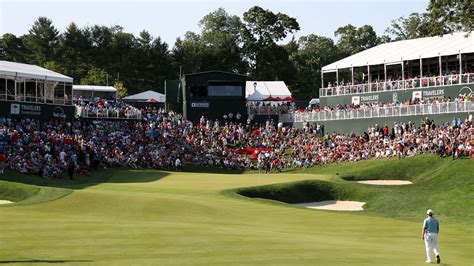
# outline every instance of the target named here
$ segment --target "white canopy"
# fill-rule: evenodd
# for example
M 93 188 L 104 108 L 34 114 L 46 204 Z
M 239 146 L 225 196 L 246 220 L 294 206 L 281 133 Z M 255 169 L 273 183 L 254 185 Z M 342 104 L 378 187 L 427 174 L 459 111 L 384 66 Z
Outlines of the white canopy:
M 0 61 L 0 75 L 14 76 L 22 78 L 27 78 L 45 80 L 57 81 L 64 82 L 68 82 L 73 83 L 73 78 L 66 76 L 44 68 L 34 65 L 13 62 L 5 61 Z
M 118 90 L 111 86 L 107 86 L 89 85 L 73 85 L 73 91 L 85 91 L 104 92 L 112 92 L 116 93 L 117 91 Z
M 144 92 L 143 92 L 125 97 L 124 96 L 123 100 L 145 101 L 152 99 L 162 103 L 166 102 L 166 98 L 165 95 L 151 90 L 149 90 Z
M 345 69 L 353 67 L 358 67 L 370 65 L 393 64 L 400 63 L 404 61 L 453 55 L 470 53 L 474 53 L 474 34 L 472 33 L 467 37 L 465 32 L 456 32 L 458 33 L 448 34 L 442 36 L 430 37 L 407 40 L 393 42 L 382 44 L 358 53 L 335 62 L 325 66 L 321 69 L 324 73 L 336 71 L 338 69 Z
M 265 99 L 269 97 L 274 97 L 274 98 L 278 97 L 282 99 L 286 97 L 291 97 L 291 93 L 286 85 L 283 81 L 246 81 L 246 99 L 250 101 L 256 101 Z M 255 88 L 254 83 L 257 83 Z

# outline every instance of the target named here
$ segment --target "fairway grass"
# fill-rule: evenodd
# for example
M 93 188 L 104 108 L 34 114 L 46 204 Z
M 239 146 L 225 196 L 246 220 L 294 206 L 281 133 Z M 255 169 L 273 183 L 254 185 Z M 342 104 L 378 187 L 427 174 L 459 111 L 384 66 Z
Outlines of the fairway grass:
M 38 265 L 64 263 L 73 265 L 90 264 L 115 265 L 154 265 L 187 264 L 191 265 L 236 264 L 359 265 L 424 265 L 424 244 L 420 237 L 422 219 L 427 208 L 433 208 L 441 223 L 439 245 L 443 262 L 449 265 L 473 265 L 474 258 L 472 218 L 474 189 L 473 162 L 469 160 L 452 161 L 431 156 L 422 156 L 405 160 L 383 160 L 326 166 L 269 175 L 254 173 L 243 174 L 171 172 L 120 169 L 96 172 L 93 177 L 81 176 L 75 181 L 57 180 L 39 180 L 33 177 L 8 173 L 2 179 L 30 184 L 37 191 L 18 203 L 0 207 L 0 263 Z M 308 209 L 272 200 L 247 198 L 236 193 L 236 189 L 314 179 L 332 182 L 348 190 L 346 197 L 367 202 L 362 212 L 336 212 Z M 343 179 L 400 179 L 414 181 L 413 185 L 390 187 L 379 187 L 350 182 Z M 0 181 L 2 186 L 19 183 Z

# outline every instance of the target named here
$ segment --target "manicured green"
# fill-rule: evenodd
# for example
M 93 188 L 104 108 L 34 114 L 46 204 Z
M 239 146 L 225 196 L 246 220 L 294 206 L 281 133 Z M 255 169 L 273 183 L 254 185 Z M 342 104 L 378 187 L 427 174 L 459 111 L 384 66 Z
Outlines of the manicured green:
M 451 265 L 470 265 L 474 260 L 474 236 L 472 222 L 474 187 L 473 160 L 460 160 L 440 159 L 435 156 L 421 156 L 404 160 L 377 160 L 348 164 L 338 164 L 268 175 L 253 173 L 240 174 L 193 172 L 181 172 L 175 173 L 150 170 L 134 170 L 120 169 L 96 172 L 93 176 L 78 176 L 78 180 L 46 180 L 36 177 L 7 173 L 2 179 L 15 180 L 64 193 L 50 198 L 56 200 L 35 204 L 34 196 L 26 199 L 29 203 L 0 207 L 0 262 L 17 263 L 35 262 L 42 265 L 58 263 L 117 265 L 220 264 L 375 265 L 424 265 L 424 249 L 420 234 L 422 219 L 427 208 L 432 208 L 441 223 L 439 245 L 444 263 Z M 344 189 L 347 199 L 362 199 L 367 202 L 364 212 L 336 212 L 311 210 L 271 200 L 247 198 L 235 192 L 244 188 L 278 183 L 277 187 L 293 186 L 303 180 L 320 180 L 329 182 L 308 181 L 302 184 L 321 184 Z M 415 181 L 414 185 L 399 187 L 378 187 L 353 183 L 342 178 L 350 177 L 399 178 Z M 0 182 L 2 187 L 11 182 Z

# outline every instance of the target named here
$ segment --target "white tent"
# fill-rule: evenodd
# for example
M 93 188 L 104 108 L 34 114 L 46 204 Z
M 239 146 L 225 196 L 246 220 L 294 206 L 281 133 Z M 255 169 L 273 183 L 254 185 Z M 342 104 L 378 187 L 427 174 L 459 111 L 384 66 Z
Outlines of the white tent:
M 246 99 L 249 101 L 256 101 L 263 100 L 270 97 L 277 98 L 277 97 L 283 99 L 287 97 L 291 97 L 291 93 L 286 85 L 283 81 L 246 81 Z
M 116 100 L 117 98 L 117 89 L 111 86 L 86 85 L 73 85 L 73 97 L 83 96 L 92 97 L 102 97 L 113 96 Z
M 323 73 L 334 72 L 341 69 L 347 69 L 353 67 L 358 67 L 372 65 L 387 65 L 398 64 L 404 61 L 437 57 L 449 56 L 461 54 L 474 53 L 474 34 L 472 33 L 467 37 L 465 32 L 459 32 L 451 34 L 446 34 L 442 36 L 430 37 L 391 42 L 379 45 L 327 65 L 322 68 Z
M 44 80 L 58 81 L 62 82 L 66 82 L 73 83 L 73 78 L 66 76 L 44 68 L 34 65 L 18 63 L 6 61 L 0 61 L 0 75 L 15 76 L 21 78 L 26 78 Z
M 123 98 L 123 100 L 134 101 L 147 101 L 152 99 L 162 103 L 166 102 L 166 98 L 165 95 L 151 90 L 150 90 L 143 92 L 133 95 L 128 96 Z

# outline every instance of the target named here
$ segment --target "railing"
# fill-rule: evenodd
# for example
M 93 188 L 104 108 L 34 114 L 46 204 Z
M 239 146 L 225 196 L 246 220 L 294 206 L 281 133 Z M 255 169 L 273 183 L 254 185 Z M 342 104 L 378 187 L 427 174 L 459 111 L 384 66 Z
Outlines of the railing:
M 324 111 L 316 112 L 309 112 L 289 114 L 280 116 L 280 122 L 312 122 L 336 120 L 343 120 L 367 118 L 390 117 L 420 115 L 426 115 L 465 112 L 474 112 L 474 102 L 450 102 L 448 103 L 423 104 L 404 106 L 383 107 L 373 108 L 364 108 L 349 110 Z
M 101 109 L 97 108 L 93 109 L 87 109 L 80 106 L 76 106 L 76 115 L 83 118 L 87 118 L 110 119 L 141 119 L 142 117 L 141 111 L 137 109 L 129 109 L 124 111 L 121 109 L 112 109 L 114 108 L 106 109 Z
M 10 94 L 0 94 L 0 100 L 14 101 L 21 102 L 30 103 L 47 104 L 68 105 L 72 105 L 72 101 L 67 99 L 67 97 L 58 97 L 46 99 L 45 97 L 37 97 L 26 95 L 17 95 L 17 96 Z
M 320 89 L 320 97 L 335 96 L 343 95 L 389 91 L 393 91 L 405 89 L 427 88 L 432 87 L 474 83 L 474 73 L 467 73 L 469 74 L 429 77 L 408 79 L 404 80 L 384 81 L 374 83 L 351 85 L 334 86 Z
M 284 105 L 280 106 L 248 106 L 248 114 L 259 115 L 277 115 L 289 113 L 291 111 L 293 111 L 293 107 Z

